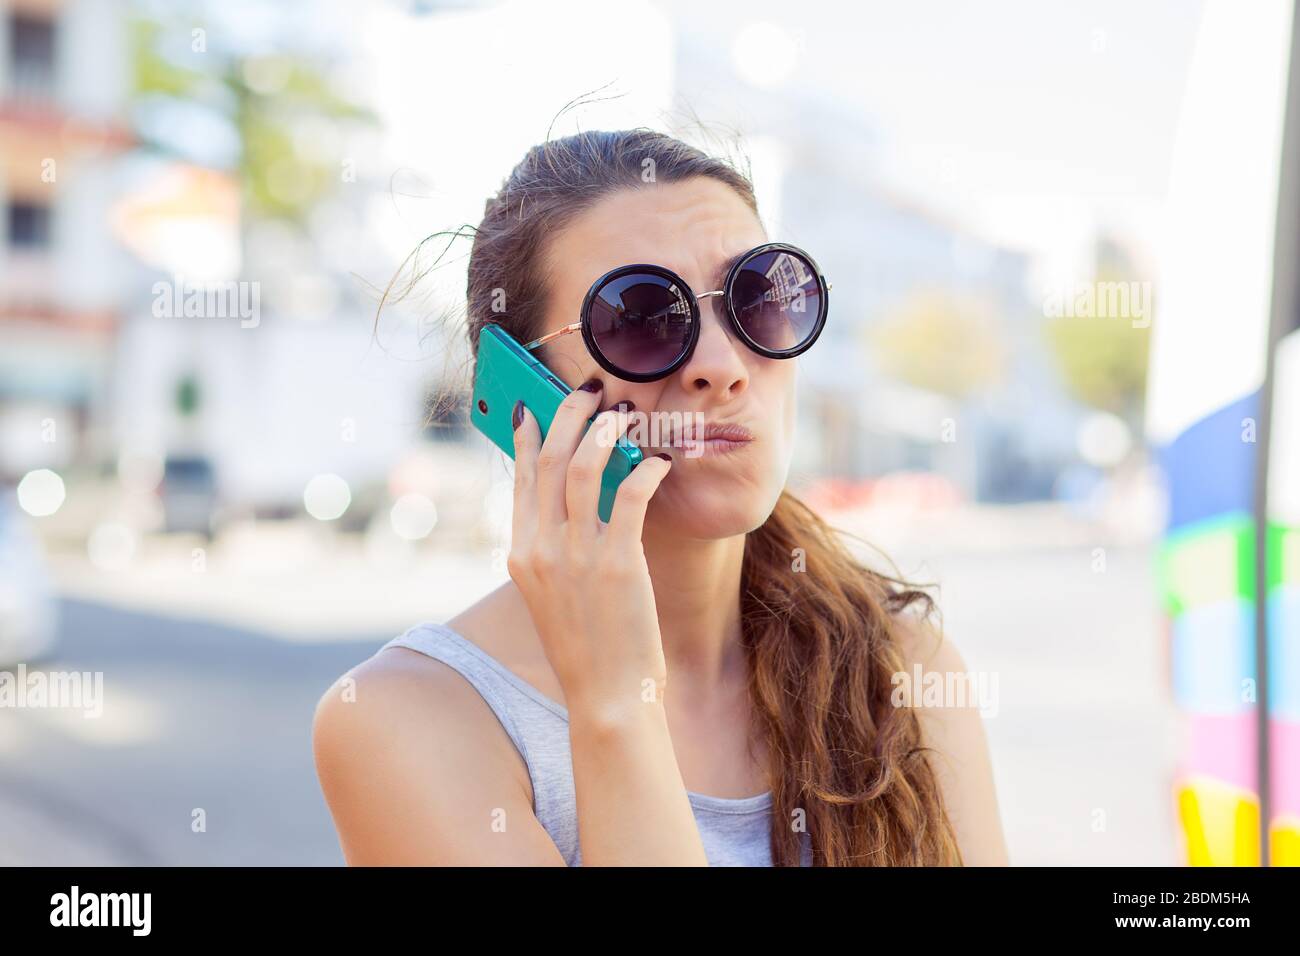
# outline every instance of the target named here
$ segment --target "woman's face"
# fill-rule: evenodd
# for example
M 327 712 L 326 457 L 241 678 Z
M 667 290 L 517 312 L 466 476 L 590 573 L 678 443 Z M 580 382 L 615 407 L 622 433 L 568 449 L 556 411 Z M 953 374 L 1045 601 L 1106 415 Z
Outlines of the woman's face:
M 572 388 L 593 377 L 603 382 L 602 410 L 624 399 L 633 402 L 636 413 L 679 413 L 660 416 L 660 425 L 684 421 L 744 425 L 754 440 L 722 453 L 669 445 L 666 427 L 656 435 L 645 417 L 640 444 L 647 455 L 663 449 L 673 456 L 673 466 L 650 503 L 646 524 L 690 537 L 715 538 L 748 532 L 764 524 L 786 483 L 790 461 L 795 410 L 796 361 L 762 358 L 737 339 L 728 325 L 721 295 L 700 301 L 701 328 L 693 354 L 680 368 L 659 382 L 635 383 L 614 377 L 595 362 L 578 332 L 558 337 L 539 349 L 539 358 Z M 582 301 L 594 280 L 611 269 L 633 262 L 665 266 L 680 275 L 696 294 L 721 288 L 720 267 L 735 255 L 769 241 L 758 219 L 737 193 L 713 178 L 697 177 L 686 181 L 630 187 L 607 196 L 551 239 L 547 253 L 551 295 L 541 336 L 578 320 Z

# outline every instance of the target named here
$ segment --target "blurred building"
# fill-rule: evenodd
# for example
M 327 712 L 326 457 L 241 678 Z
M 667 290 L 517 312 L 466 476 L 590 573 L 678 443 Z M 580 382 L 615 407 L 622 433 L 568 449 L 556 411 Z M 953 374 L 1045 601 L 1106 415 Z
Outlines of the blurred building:
M 85 441 L 103 424 L 114 337 L 121 321 L 121 269 L 125 255 L 112 238 L 107 213 L 112 198 L 116 161 L 132 140 L 124 121 L 127 57 L 119 5 L 113 0 L 6 0 L 0 4 L 0 208 L 3 214 L 0 254 L 0 472 L 9 479 L 30 468 L 72 462 L 85 452 Z
M 880 189 L 851 160 L 851 140 L 869 136 L 845 118 L 817 117 L 814 111 L 782 176 L 782 206 L 785 225 L 793 234 L 817 236 L 823 270 L 835 282 L 833 316 L 824 334 L 827 341 L 806 355 L 804 435 L 821 448 L 823 473 L 862 479 L 900 470 L 933 470 L 946 476 L 971 499 L 1001 501 L 1049 497 L 1058 470 L 1072 456 L 1072 435 L 1080 414 L 1064 392 L 1047 351 L 1042 314 L 1028 296 L 1029 256 L 1000 246 L 926 208 Z M 998 374 L 964 394 L 907 382 L 883 367 L 875 334 L 884 324 L 917 321 L 925 308 L 954 308 L 986 315 L 988 346 L 997 350 Z M 953 356 L 945 363 L 960 366 L 963 343 L 938 339 L 922 343 L 925 349 Z
M 1068 396 L 1047 347 L 1044 312 L 1028 291 L 1030 256 L 1002 246 L 920 204 L 890 192 L 878 174 L 882 137 L 869 121 L 789 85 L 755 83 L 767 66 L 759 61 L 748 79 L 704 19 L 692 16 L 693 32 L 678 36 L 675 83 L 696 114 L 727 144 L 729 130 L 743 130 L 742 148 L 750 160 L 761 212 L 772 236 L 806 247 L 833 285 L 831 314 L 818 346 L 802 357 L 800 443 L 796 469 L 804 475 L 866 480 L 895 471 L 920 470 L 939 472 L 971 500 L 1008 501 L 1048 498 L 1063 467 L 1075 457 L 1074 436 L 1084 411 Z M 988 316 L 986 337 L 998 353 L 999 375 L 965 392 L 919 387 L 883 370 L 872 334 L 886 321 L 906 322 L 909 310 L 929 300 Z M 960 368 L 959 343 L 937 340 L 923 345 Z M 730 40 L 736 25 L 718 23 L 722 36 Z
M 389 165 L 378 161 L 369 138 L 349 124 L 366 106 L 367 91 L 348 77 L 372 11 L 329 3 L 312 6 L 315 30 L 299 34 L 301 8 L 263 9 L 254 17 L 242 4 L 204 6 L 206 34 L 192 42 L 190 20 L 164 7 L 144 12 L 151 62 L 178 73 L 177 87 L 134 91 L 132 119 L 151 149 L 134 156 L 112 211 L 113 225 L 134 256 L 128 320 L 122 329 L 112 401 L 115 442 L 125 456 L 207 475 L 217 514 L 300 515 L 305 487 L 318 475 L 339 476 L 352 491 L 349 519 L 363 516 L 420 429 L 423 368 L 407 352 L 399 363 L 373 335 L 375 297 L 360 276 L 375 280 L 396 265 L 379 247 L 368 210 L 388 184 Z M 293 77 L 321 92 L 315 99 L 298 100 L 288 86 Z

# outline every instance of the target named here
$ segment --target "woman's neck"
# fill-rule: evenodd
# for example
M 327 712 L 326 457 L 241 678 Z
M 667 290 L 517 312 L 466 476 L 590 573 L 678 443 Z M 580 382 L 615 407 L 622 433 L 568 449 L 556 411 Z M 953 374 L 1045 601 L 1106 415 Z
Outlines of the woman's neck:
M 744 656 L 741 644 L 740 585 L 746 535 L 708 540 L 674 538 L 663 539 L 647 534 L 642 538 L 655 597 L 665 657 L 671 682 L 697 691 L 731 685 L 745 677 Z

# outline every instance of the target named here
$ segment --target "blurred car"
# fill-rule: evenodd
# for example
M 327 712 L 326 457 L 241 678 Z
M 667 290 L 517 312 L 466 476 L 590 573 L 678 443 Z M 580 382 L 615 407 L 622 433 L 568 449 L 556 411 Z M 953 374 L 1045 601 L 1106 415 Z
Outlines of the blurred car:
M 0 495 L 0 667 L 8 667 L 45 656 L 52 652 L 57 641 L 58 610 L 53 583 L 39 542 L 23 514 L 16 506 L 12 493 Z
M 214 517 L 217 507 L 216 471 L 207 457 L 174 455 L 166 457 L 159 493 L 163 507 L 165 530 L 170 533 L 175 532 L 197 533 L 210 537 L 214 532 Z
M 874 507 L 899 507 L 944 509 L 954 507 L 962 503 L 963 497 L 961 490 L 949 479 L 936 473 L 920 471 L 895 471 L 879 476 L 857 479 L 827 477 L 816 480 L 802 492 L 803 500 L 816 510 L 829 512 Z

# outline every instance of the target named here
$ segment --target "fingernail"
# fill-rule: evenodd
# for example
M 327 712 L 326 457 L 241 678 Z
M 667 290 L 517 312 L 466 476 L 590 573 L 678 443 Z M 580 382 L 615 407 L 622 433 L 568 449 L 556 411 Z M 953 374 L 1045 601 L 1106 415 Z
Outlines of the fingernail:
M 513 408 L 512 415 L 512 423 L 513 429 L 517 429 L 522 423 L 524 416 L 524 404 L 521 400 L 517 400 Z
M 634 403 L 629 400 L 623 400 L 610 407 L 612 411 L 622 411 L 626 412 L 635 409 Z
M 593 393 L 598 392 L 603 388 L 603 384 L 598 378 L 592 378 L 580 385 L 579 390 Z
M 663 458 L 671 462 L 673 460 L 671 454 L 660 452 L 662 453 L 656 453 L 655 457 Z

